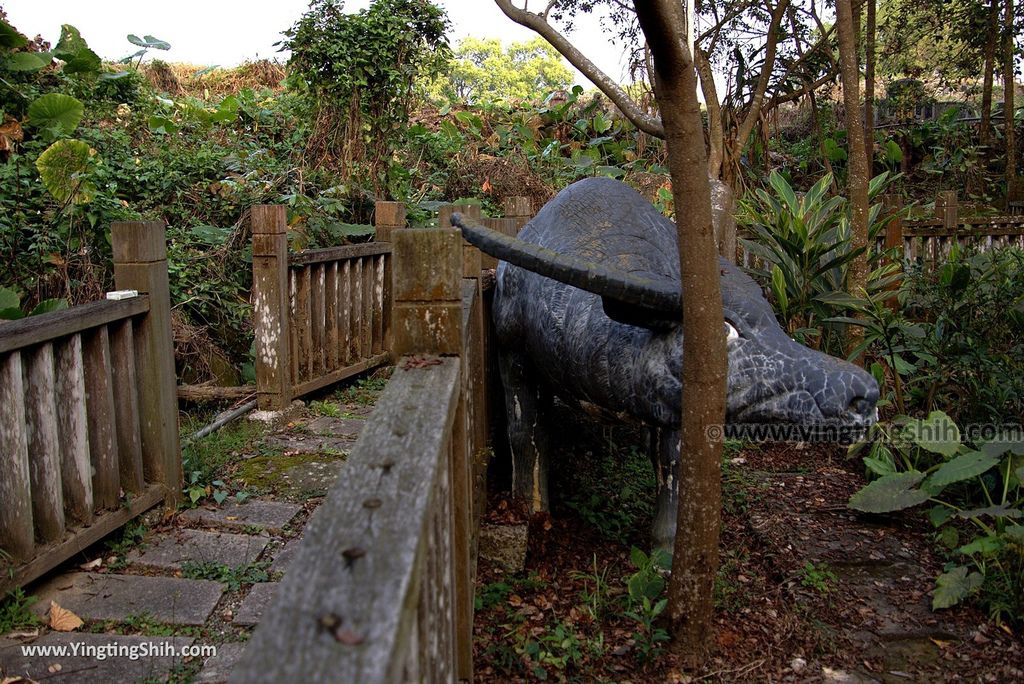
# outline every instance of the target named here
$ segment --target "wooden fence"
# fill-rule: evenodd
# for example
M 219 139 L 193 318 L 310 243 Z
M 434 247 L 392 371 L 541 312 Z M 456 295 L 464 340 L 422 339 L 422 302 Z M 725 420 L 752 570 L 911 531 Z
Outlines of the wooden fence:
M 234 682 L 325 681 L 369 683 L 407 681 L 443 682 L 472 680 L 472 627 L 475 532 L 482 508 L 486 433 L 484 301 L 481 296 L 479 257 L 466 250 L 456 230 L 397 230 L 392 233 L 394 265 L 391 317 L 396 368 L 331 492 L 308 524 L 296 558 L 231 677 Z
M 404 207 L 400 203 L 377 202 L 377 242 L 343 246 L 288 254 L 286 211 L 284 206 L 264 205 L 253 207 L 251 214 L 253 233 L 253 294 L 256 347 L 256 382 L 260 409 L 280 409 L 296 398 L 389 361 L 391 231 L 405 225 Z
M 137 297 L 96 302 L 0 324 L 0 550 L 0 594 L 33 580 L 161 501 L 175 506 L 181 493 L 182 471 L 177 422 L 177 409 L 164 224 L 159 222 L 113 223 L 112 232 L 116 288 L 140 292 Z
M 984 250 L 1009 246 L 1024 247 L 1024 216 L 1012 215 L 977 217 L 961 217 L 955 191 L 945 191 L 938 194 L 935 203 L 934 217 L 905 218 L 896 199 L 886 196 L 883 212 L 896 215 L 886 226 L 884 233 L 878 237 L 876 247 L 880 249 L 903 248 L 905 262 L 918 265 L 925 270 L 931 270 L 948 258 L 952 245 L 969 246 Z

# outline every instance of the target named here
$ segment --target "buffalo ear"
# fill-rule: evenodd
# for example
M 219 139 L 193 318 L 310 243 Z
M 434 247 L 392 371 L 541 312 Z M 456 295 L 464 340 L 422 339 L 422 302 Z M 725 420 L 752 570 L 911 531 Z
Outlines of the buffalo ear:
M 609 297 L 602 297 L 602 304 L 605 315 L 617 322 L 637 327 L 641 327 L 660 332 L 664 332 L 672 329 L 682 323 L 678 312 L 667 311 L 626 303 L 621 300 Z

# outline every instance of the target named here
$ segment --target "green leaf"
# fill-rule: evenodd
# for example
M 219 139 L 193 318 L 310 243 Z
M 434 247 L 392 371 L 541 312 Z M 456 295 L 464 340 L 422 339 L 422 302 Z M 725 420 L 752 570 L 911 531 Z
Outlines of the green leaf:
M 227 491 L 220 490 L 216 490 L 213 495 L 214 500 L 218 505 L 223 503 L 227 499 L 228 495 Z
M 38 71 L 48 66 L 52 63 L 52 54 L 48 52 L 19 52 L 11 55 L 5 62 L 5 67 L 10 71 L 33 72 Z
M 129 42 L 135 45 L 145 48 L 150 48 L 164 50 L 169 50 L 172 46 L 165 41 L 158 39 L 151 35 L 147 35 L 143 38 L 139 38 L 137 35 L 129 34 L 126 37 Z
M 977 451 L 973 451 L 958 456 L 940 466 L 928 479 L 927 486 L 931 488 L 940 487 L 972 478 L 982 474 L 999 463 L 1000 458 Z
M 936 581 L 936 588 L 933 596 L 932 609 L 935 610 L 947 608 L 956 604 L 966 597 L 980 588 L 983 582 L 983 576 L 977 572 L 968 573 L 968 568 L 964 566 L 958 566 L 951 571 L 940 575 Z
M 16 49 L 25 46 L 28 42 L 27 38 L 16 30 L 13 26 L 5 21 L 0 20 L 0 47 L 5 48 L 11 48 Z
M 999 537 L 992 535 L 988 535 L 975 538 L 969 543 L 956 550 L 963 555 L 969 555 L 977 553 L 984 555 L 990 555 L 999 551 L 1004 545 L 1002 541 Z
M 1024 525 L 1016 524 L 1007 527 L 1003 533 L 1004 538 L 1010 543 L 1015 544 L 1020 546 L 1024 546 Z
M 148 124 L 152 132 L 162 134 L 172 134 L 178 132 L 178 126 L 170 119 L 165 117 L 153 115 L 148 118 Z
M 66 299 L 60 298 L 46 299 L 42 301 L 33 308 L 29 315 L 38 315 L 54 311 L 63 310 L 68 308 L 68 303 Z
M 24 315 L 20 308 L 13 307 L 11 308 L 6 308 L 0 309 L 0 320 L 17 320 L 23 318 Z
M 1011 436 L 1001 436 L 980 446 L 980 450 L 993 456 L 1001 456 L 1008 452 L 1018 455 L 1024 455 L 1024 440 L 1015 439 Z
M 933 526 L 937 528 L 941 526 L 953 516 L 954 510 L 946 506 L 941 505 L 937 505 L 929 510 L 928 515 L 929 520 Z
M 69 134 L 76 129 L 84 113 L 84 104 L 74 97 L 58 93 L 51 93 L 42 96 L 33 101 L 27 110 L 31 124 L 37 127 L 51 129 L 59 128 L 63 134 Z
M 40 155 L 35 164 L 45 187 L 59 202 L 72 201 L 76 204 L 84 204 L 91 201 L 96 191 L 95 186 L 83 176 L 90 170 L 91 159 L 96 153 L 86 142 L 72 139 L 63 139 L 55 142 Z
M 595 172 L 599 175 L 615 178 L 622 178 L 627 173 L 622 169 L 616 166 L 600 165 L 595 168 Z
M 212 246 L 221 246 L 229 239 L 233 231 L 229 228 L 224 228 L 207 225 L 192 227 L 191 232 L 199 241 Z
M 876 475 L 883 476 L 892 474 L 896 472 L 894 467 L 891 461 L 868 456 L 862 459 L 868 470 Z
M 925 475 L 917 471 L 909 471 L 887 475 L 871 483 L 851 496 L 848 505 L 852 509 L 870 513 L 885 513 L 909 508 L 929 500 L 928 492 L 912 488 L 924 479 Z
M 778 264 L 774 264 L 772 268 L 771 285 L 772 292 L 780 308 L 780 312 L 783 316 L 787 316 L 788 306 L 788 297 L 784 274 Z
M 1004 503 L 1002 504 L 958 512 L 958 517 L 966 519 L 973 519 L 985 516 L 1000 518 L 1017 519 L 1022 517 L 1022 512 L 1018 509 L 1010 506 L 1009 504 Z
M 10 288 L 4 287 L 0 287 L 0 310 L 12 308 L 20 310 L 20 297 L 16 291 Z
M 932 411 L 926 419 L 910 421 L 906 424 L 905 433 L 916 445 L 930 452 L 940 454 L 948 458 L 956 454 L 959 447 L 961 438 L 959 430 L 954 421 L 942 411 Z
M 60 38 L 54 52 L 55 57 L 65 62 L 64 71 L 68 73 L 96 73 L 100 71 L 101 60 L 97 54 L 91 50 L 76 28 L 65 23 L 62 27 Z

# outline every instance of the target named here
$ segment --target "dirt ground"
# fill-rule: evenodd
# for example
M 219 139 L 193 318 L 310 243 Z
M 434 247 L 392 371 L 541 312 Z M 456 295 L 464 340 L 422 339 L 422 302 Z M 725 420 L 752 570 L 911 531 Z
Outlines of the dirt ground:
M 475 630 L 476 680 L 483 682 L 538 681 L 693 682 L 1024 682 L 1024 651 L 1020 634 L 989 622 L 984 614 L 969 605 L 932 613 L 930 593 L 943 564 L 928 523 L 918 510 L 891 517 L 867 517 L 846 509 L 848 497 L 864 484 L 863 467 L 840 446 L 824 444 L 766 444 L 728 450 L 723 470 L 723 523 L 720 572 L 715 591 L 716 611 L 711 656 L 699 671 L 683 671 L 659 639 L 659 619 L 647 626 L 644 609 L 628 599 L 627 580 L 638 571 L 631 559 L 631 546 L 647 551 L 653 491 L 650 469 L 628 430 L 574 426 L 563 433 L 590 442 L 561 445 L 559 470 L 552 475 L 553 513 L 531 518 L 525 570 L 513 573 L 483 558 L 479 563 Z M 516 521 L 518 514 L 502 494 L 499 462 L 488 519 L 498 525 Z

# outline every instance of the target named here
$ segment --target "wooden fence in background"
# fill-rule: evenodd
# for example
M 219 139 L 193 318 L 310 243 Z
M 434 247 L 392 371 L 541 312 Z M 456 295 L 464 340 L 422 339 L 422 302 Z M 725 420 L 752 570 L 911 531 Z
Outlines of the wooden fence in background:
M 182 465 L 178 439 L 176 385 L 171 326 L 164 224 L 159 222 L 113 223 L 112 232 L 116 288 L 139 291 L 139 296 L 117 301 L 100 301 L 0 324 L 0 550 L 0 595 L 33 580 L 163 500 L 172 507 L 181 495 Z
M 392 327 L 395 370 L 331 492 L 307 526 L 296 560 L 231 676 L 233 682 L 330 681 L 370 683 L 404 681 L 472 681 L 472 631 L 474 568 L 474 539 L 481 503 L 487 429 L 485 409 L 485 335 L 479 257 L 466 250 L 456 230 L 394 230 Z
M 936 196 L 934 217 L 906 218 L 896 199 L 888 196 L 884 200 L 883 213 L 896 215 L 886 226 L 883 234 L 878 237 L 876 247 L 880 249 L 902 248 L 905 262 L 918 265 L 925 270 L 930 270 L 947 260 L 953 244 L 985 250 L 1009 246 L 1024 247 L 1024 215 L 982 216 L 961 216 L 955 191 L 945 191 Z

